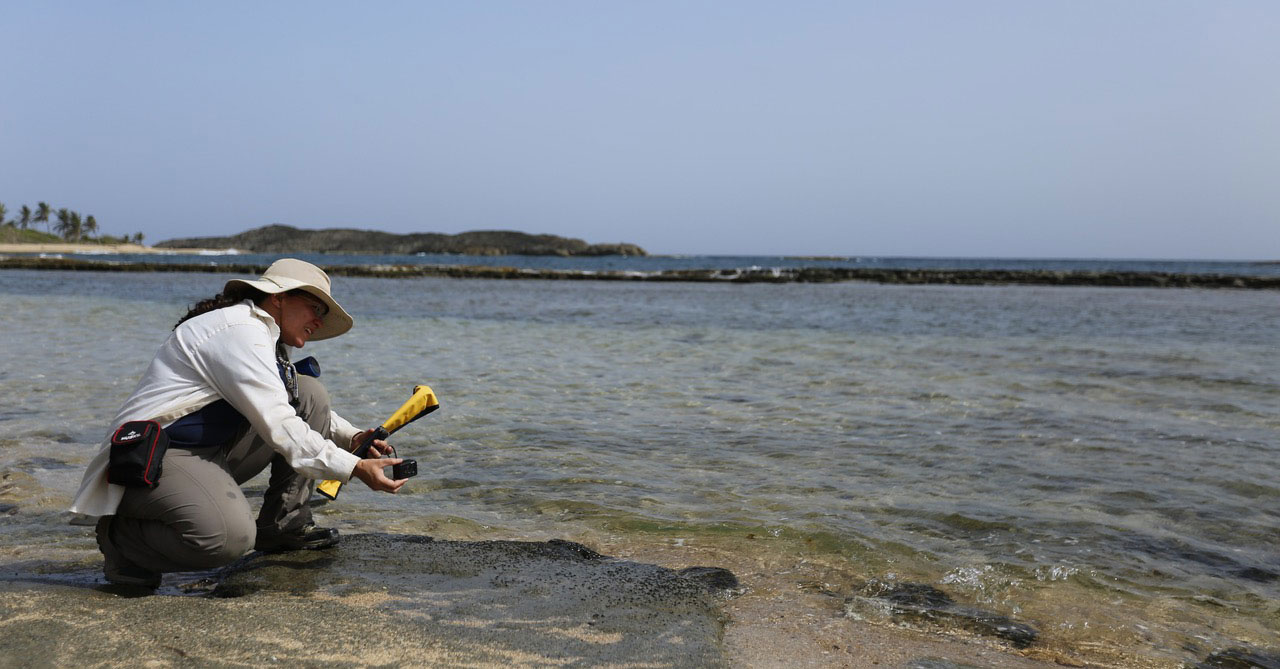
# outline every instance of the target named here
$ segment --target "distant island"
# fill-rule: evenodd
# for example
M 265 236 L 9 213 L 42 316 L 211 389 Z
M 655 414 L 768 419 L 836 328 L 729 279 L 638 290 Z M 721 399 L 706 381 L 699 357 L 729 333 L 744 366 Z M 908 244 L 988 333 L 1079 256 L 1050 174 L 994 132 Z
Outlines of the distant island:
M 371 254 L 461 254 L 466 255 L 603 256 L 607 255 L 646 256 L 646 251 L 637 245 L 625 243 L 589 244 L 583 240 L 552 235 L 535 235 L 513 231 L 473 231 L 456 234 L 426 233 L 397 234 L 378 231 L 341 228 L 309 230 L 276 224 L 250 230 L 233 236 L 173 239 L 154 244 L 156 248 L 183 249 L 215 249 L 228 248 L 257 253 L 293 253 L 297 252 Z

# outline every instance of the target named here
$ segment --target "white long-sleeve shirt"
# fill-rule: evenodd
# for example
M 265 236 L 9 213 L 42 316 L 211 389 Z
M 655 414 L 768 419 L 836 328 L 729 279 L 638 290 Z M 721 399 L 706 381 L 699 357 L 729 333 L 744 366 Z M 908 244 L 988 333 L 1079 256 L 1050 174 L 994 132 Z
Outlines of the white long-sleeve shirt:
M 329 436 L 313 431 L 291 405 L 276 364 L 275 347 L 281 331 L 270 314 L 247 300 L 241 304 L 214 310 L 183 322 L 168 337 L 111 424 L 111 429 L 88 467 L 70 511 L 93 516 L 114 515 L 126 488 L 106 482 L 110 435 L 122 423 L 134 420 L 155 420 L 164 427 L 218 399 L 224 399 L 248 420 L 250 428 L 286 459 L 296 471 L 311 478 L 347 481 L 360 458 L 333 443 L 348 444 L 359 430 L 333 412 Z

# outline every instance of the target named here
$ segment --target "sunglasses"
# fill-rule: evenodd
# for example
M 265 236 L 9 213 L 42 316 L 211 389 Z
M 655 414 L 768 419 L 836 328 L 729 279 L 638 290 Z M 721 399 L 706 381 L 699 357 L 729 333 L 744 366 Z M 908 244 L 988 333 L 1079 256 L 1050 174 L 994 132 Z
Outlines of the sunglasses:
M 296 297 L 301 298 L 312 310 L 317 318 L 323 320 L 329 311 L 328 305 L 308 293 L 302 292 L 294 292 L 288 294 Z

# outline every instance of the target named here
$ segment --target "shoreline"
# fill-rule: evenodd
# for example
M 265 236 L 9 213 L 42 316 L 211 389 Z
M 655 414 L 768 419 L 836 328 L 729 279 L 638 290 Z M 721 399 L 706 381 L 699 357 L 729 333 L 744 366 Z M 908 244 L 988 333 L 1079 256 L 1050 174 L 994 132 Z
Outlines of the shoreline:
M 46 243 L 0 243 L 0 254 L 43 254 L 47 253 L 70 254 L 116 254 L 193 255 L 217 253 L 224 253 L 230 249 L 215 250 L 211 249 L 179 249 L 159 248 L 130 243 L 124 244 L 47 243 Z
M 0 561 L 6 568 L 0 586 L 3 597 L 0 654 L 28 662 L 42 655 L 60 666 L 122 661 L 121 647 L 142 663 L 233 660 L 248 664 L 332 661 L 424 666 L 437 662 L 470 666 L 543 666 L 569 657 L 594 666 L 735 667 L 835 667 L 914 666 L 1036 669 L 1058 665 L 1107 667 L 1046 648 L 1015 649 L 993 639 L 866 622 L 845 615 L 840 599 L 798 587 L 795 570 L 804 560 L 752 559 L 707 549 L 630 545 L 611 557 L 572 540 L 463 540 L 404 534 L 347 534 L 336 549 L 266 555 L 255 552 L 224 569 L 168 575 L 155 596 L 104 584 L 89 529 L 62 525 L 53 533 L 72 540 L 47 554 L 0 543 Z M 729 586 L 699 579 L 695 565 L 727 563 L 742 580 Z M 368 632 L 337 623 L 355 618 L 380 622 L 376 649 L 368 644 Z M 225 633 L 204 637 L 189 632 L 200 624 L 211 624 Z M 263 630 L 261 619 L 287 619 L 286 630 Z
M 529 269 L 499 266 L 437 265 L 336 265 L 323 267 L 330 275 L 372 278 L 415 278 L 430 277 L 453 278 L 733 283 L 828 283 L 852 281 L 904 285 L 1007 285 L 1280 290 L 1280 276 L 1269 276 L 1120 271 L 896 269 L 876 268 L 832 268 L 664 270 L 659 272 Z M 85 245 L 10 245 L 0 245 L 0 269 L 83 271 L 214 273 L 259 274 L 266 269 L 264 265 L 245 263 L 208 264 L 151 262 L 122 262 L 37 256 L 31 253 L 71 253 L 84 251 L 57 250 Z M 131 253 L 170 254 L 170 250 L 120 245 L 97 247 L 101 253 Z M 186 249 L 182 253 L 193 254 L 218 253 L 205 249 Z M 23 247 L 18 256 L 6 256 L 13 247 Z M 49 248 L 41 252 L 29 247 Z

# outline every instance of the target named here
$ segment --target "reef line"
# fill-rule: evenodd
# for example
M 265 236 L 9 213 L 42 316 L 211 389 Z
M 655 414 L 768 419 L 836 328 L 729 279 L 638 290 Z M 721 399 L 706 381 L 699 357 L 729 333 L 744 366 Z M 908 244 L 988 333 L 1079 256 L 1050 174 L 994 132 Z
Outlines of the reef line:
M 409 278 L 432 277 L 495 279 L 758 283 L 824 283 L 854 281 L 887 284 L 918 285 L 1014 285 L 1253 289 L 1280 290 L 1280 276 L 1264 276 L 1155 272 L 958 269 L 821 268 L 724 269 L 642 271 L 595 271 L 456 265 L 378 265 L 327 265 L 323 268 L 332 275 L 383 278 Z M 0 269 L 87 271 L 261 274 L 265 265 L 131 262 L 35 257 L 0 257 Z

